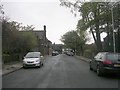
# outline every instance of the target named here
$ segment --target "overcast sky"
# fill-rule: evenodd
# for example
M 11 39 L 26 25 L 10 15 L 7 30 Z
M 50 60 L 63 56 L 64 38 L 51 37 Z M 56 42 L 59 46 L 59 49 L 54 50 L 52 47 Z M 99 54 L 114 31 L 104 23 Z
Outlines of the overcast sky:
M 6 0 L 8 2 L 2 2 L 4 6 L 5 15 L 9 17 L 10 19 L 18 22 L 23 23 L 23 25 L 34 25 L 36 31 L 37 30 L 43 30 L 43 25 L 46 25 L 47 31 L 47 38 L 53 42 L 57 43 L 61 43 L 61 41 L 59 40 L 63 34 L 67 32 L 68 31 L 77 29 L 76 28 L 76 26 L 79 19 L 78 18 L 80 17 L 74 17 L 74 15 L 69 11 L 71 10 L 65 7 L 60 6 L 60 1 L 58 0 L 54 1 L 54 0 L 52 2 L 45 0 L 44 2 L 44 0 L 40 2 L 28 2 L 23 1 L 19 2 L 12 1 L 14 2 L 9 2 Z
M 60 1 L 58 0 L 18 0 L 2 0 L 2 3 L 4 7 L 5 15 L 9 17 L 11 19 L 9 20 L 20 22 L 18 23 L 23 23 L 23 25 L 34 25 L 36 31 L 37 30 L 43 30 L 43 25 L 46 25 L 47 33 L 47 38 L 52 41 L 53 44 L 55 42 L 57 44 L 63 43 L 60 40 L 61 36 L 66 33 L 66 32 L 71 30 L 75 30 L 76 28 L 77 23 L 80 17 L 78 13 L 76 18 L 70 11 L 70 9 L 62 6 L 60 6 Z M 91 43 L 93 43 L 94 42 L 92 38 L 91 39 Z M 105 37 L 104 35 L 101 36 Z

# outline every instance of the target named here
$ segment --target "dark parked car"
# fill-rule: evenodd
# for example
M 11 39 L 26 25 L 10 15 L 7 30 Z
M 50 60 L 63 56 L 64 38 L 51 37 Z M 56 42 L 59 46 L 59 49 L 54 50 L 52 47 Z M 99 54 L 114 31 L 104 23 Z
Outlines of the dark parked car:
M 98 76 L 103 75 L 105 73 L 120 73 L 120 53 L 105 52 L 101 52 L 97 54 L 94 58 L 94 60 L 93 58 L 90 62 L 90 70 L 92 70 L 96 71 Z

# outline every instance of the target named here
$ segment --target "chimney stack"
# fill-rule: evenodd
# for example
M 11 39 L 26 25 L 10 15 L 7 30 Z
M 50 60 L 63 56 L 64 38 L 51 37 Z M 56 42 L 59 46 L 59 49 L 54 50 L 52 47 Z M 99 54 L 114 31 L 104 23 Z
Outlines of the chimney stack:
M 46 44 L 46 25 L 42 26 L 44 27 L 44 41 Z
M 46 25 L 44 25 L 44 30 L 46 33 Z

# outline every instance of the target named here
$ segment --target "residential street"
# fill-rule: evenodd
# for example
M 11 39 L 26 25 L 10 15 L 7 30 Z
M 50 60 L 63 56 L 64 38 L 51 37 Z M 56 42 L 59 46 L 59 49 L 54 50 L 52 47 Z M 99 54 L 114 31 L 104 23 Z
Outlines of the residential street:
M 3 88 L 118 88 L 118 80 L 120 80 L 120 78 L 119 78 L 115 76 L 109 75 L 111 76 L 98 77 L 95 72 L 89 70 L 89 63 L 86 62 L 82 60 L 80 60 L 74 57 L 61 54 L 62 55 L 54 56 L 50 56 L 46 58 L 44 62 L 44 66 L 40 68 L 33 68 L 23 69 L 23 68 L 19 70 L 4 76 L 3 75 L 2 81 L 3 79 Z

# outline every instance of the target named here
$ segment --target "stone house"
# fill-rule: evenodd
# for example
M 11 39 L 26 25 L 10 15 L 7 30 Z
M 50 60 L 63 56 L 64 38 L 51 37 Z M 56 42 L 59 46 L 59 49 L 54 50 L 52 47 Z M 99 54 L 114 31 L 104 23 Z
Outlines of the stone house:
M 49 40 L 48 39 L 46 36 L 46 27 L 44 24 L 44 29 L 42 30 L 35 30 L 31 31 L 34 35 L 35 33 L 36 38 L 37 36 L 38 42 L 38 48 L 37 46 L 34 50 L 33 48 L 33 51 L 39 51 L 43 54 L 41 55 L 48 55 L 52 54 L 52 42 Z M 28 31 L 19 31 L 22 32 L 30 32 Z
M 44 24 L 44 30 L 36 30 L 32 31 L 36 36 L 38 39 L 39 47 L 37 48 L 39 52 L 40 51 L 42 54 L 43 55 L 50 55 L 52 52 L 52 46 L 51 48 L 52 42 L 51 41 L 47 39 L 46 34 L 46 26 Z

